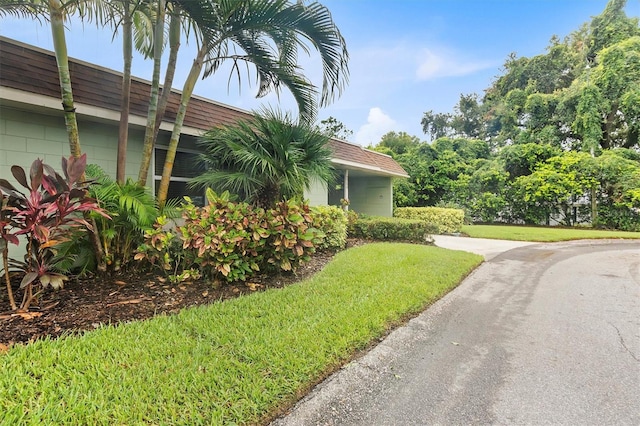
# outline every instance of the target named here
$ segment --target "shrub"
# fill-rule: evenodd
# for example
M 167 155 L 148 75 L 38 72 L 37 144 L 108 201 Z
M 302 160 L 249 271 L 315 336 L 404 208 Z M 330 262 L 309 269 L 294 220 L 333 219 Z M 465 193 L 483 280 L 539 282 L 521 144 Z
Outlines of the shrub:
M 194 277 L 193 270 L 199 271 L 196 275 L 215 279 L 222 278 L 228 281 L 245 280 L 252 272 L 258 270 L 263 256 L 261 246 L 268 235 L 262 209 L 254 210 L 249 204 L 230 202 L 228 191 L 219 196 L 209 190 L 207 194 L 208 204 L 203 207 L 194 206 L 187 197 L 182 209 L 183 224 L 172 229 L 164 216 L 158 219 L 153 230 L 145 231 L 145 243 L 139 247 L 136 259 L 146 259 L 168 273 L 171 281 L 181 281 Z
M 361 238 L 378 240 L 401 241 L 428 244 L 432 243 L 431 234 L 438 230 L 432 225 L 420 220 L 380 217 L 358 218 L 351 226 L 352 236 Z
M 395 209 L 394 216 L 398 218 L 421 220 L 435 226 L 437 234 L 460 232 L 464 223 L 465 214 L 463 210 L 457 209 L 433 207 L 401 207 Z
M 355 236 L 355 231 L 354 226 L 357 221 L 360 217 L 360 215 L 354 211 L 352 210 L 348 210 L 346 211 L 347 223 L 347 236 Z
M 97 184 L 89 188 L 90 194 L 113 219 L 109 221 L 95 214 L 95 221 L 98 231 L 106 265 L 113 271 L 118 271 L 132 261 L 137 247 L 144 241 L 144 231 L 150 230 L 159 214 L 155 199 L 148 189 L 129 179 L 123 184 L 119 184 L 109 176 L 98 165 L 90 164 L 87 168 L 87 175 L 95 180 Z
M 598 207 L 598 214 L 597 219 L 593 225 L 595 227 L 623 230 L 623 231 L 640 232 L 640 211 L 635 210 L 626 206 L 615 205 L 610 204 L 600 204 Z
M 323 235 L 311 225 L 312 219 L 307 205 L 299 205 L 292 201 L 278 203 L 274 208 L 267 210 L 256 208 L 245 202 L 233 203 L 228 192 L 218 195 L 209 189 L 207 193 L 208 205 L 199 208 L 188 202 L 182 208 L 183 226 L 170 226 L 165 217 L 160 217 L 152 229 L 145 232 L 145 243 L 138 248 L 137 260 L 145 259 L 165 271 L 174 282 L 201 276 L 229 282 L 247 280 L 258 272 L 275 269 L 289 271 L 308 259 Z
M 335 250 L 344 248 L 346 244 L 347 234 L 347 215 L 342 208 L 335 206 L 316 206 L 311 208 L 313 223 L 313 227 L 320 230 L 326 237 L 318 244 L 317 248 Z
M 62 158 L 63 177 L 50 166 L 37 159 L 31 165 L 28 177 L 22 167 L 13 165 L 10 170 L 17 182 L 28 191 L 24 194 L 5 179 L 0 179 L 0 192 L 6 193 L 7 197 L 2 197 L 2 212 L 0 224 L 0 237 L 2 241 L 3 263 L 11 307 L 14 311 L 17 307 L 13 298 L 8 272 L 9 264 L 7 256 L 8 243 L 18 244 L 17 235 L 25 235 L 27 252 L 24 262 L 13 262 L 12 267 L 19 266 L 24 273 L 20 286 L 24 293 L 20 308 L 26 310 L 38 293 L 38 287 L 43 288 L 50 286 L 55 289 L 62 287 L 67 278 L 59 262 L 58 246 L 76 236 L 77 232 L 91 227 L 83 215 L 93 212 L 109 218 L 93 199 L 89 197 L 87 190 L 89 183 L 80 181 L 86 166 L 86 154 L 78 158 Z
M 266 251 L 265 256 L 267 263 L 264 269 L 272 269 L 267 266 L 272 265 L 279 269 L 287 271 L 292 270 L 301 263 L 310 260 L 310 254 L 315 253 L 315 246 L 321 242 L 324 236 L 322 232 L 312 226 L 312 217 L 309 206 L 304 204 L 299 204 L 291 200 L 277 203 L 275 207 L 266 211 L 267 223 L 269 234 L 265 247 Z

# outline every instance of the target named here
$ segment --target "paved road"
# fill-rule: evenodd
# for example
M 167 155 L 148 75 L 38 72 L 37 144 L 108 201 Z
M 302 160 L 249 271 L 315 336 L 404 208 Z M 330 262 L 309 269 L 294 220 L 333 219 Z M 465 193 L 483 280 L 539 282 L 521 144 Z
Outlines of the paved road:
M 276 425 L 640 425 L 640 244 L 636 242 L 607 241 L 527 245 L 493 257 L 467 278 L 463 284 L 425 312 L 394 332 L 369 353 L 348 365 L 321 384 L 287 416 L 275 421 Z
M 512 241 L 488 239 L 460 237 L 441 235 L 433 235 L 435 246 L 449 249 L 467 251 L 485 256 L 485 260 L 489 260 L 509 250 L 516 248 L 532 245 L 537 243 L 518 241 Z

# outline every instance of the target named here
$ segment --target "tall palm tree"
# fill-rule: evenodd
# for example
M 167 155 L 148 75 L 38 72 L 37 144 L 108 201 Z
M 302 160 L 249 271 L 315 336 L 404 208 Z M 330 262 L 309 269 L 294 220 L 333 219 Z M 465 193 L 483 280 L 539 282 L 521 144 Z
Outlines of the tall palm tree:
M 126 169 L 125 171 L 128 136 L 130 105 L 131 72 L 134 42 L 136 49 L 149 59 L 153 53 L 154 5 L 146 0 L 72 0 L 82 5 L 82 12 L 78 17 L 83 21 L 94 21 L 98 27 L 112 26 L 114 33 L 114 39 L 117 32 L 122 29 L 123 74 L 122 81 L 120 118 L 118 136 L 116 171 L 116 181 L 121 184 L 125 183 Z M 68 5 L 75 4 L 69 0 Z
M 199 40 L 199 49 L 183 88 L 181 99 L 167 153 L 158 192 L 158 201 L 162 205 L 166 200 L 174 160 L 188 104 L 198 79 L 204 67 L 204 77 L 212 75 L 226 59 L 233 61 L 233 68 L 240 79 L 239 66 L 242 62 L 255 65 L 259 83 L 258 97 L 263 96 L 271 90 L 279 91 L 282 86 L 287 87 L 297 102 L 301 121 L 311 123 L 315 118 L 318 106 L 317 89 L 302 73 L 297 61 L 298 49 L 309 53 L 312 47 L 319 51 L 323 66 L 323 82 L 319 104 L 325 105 L 331 102 L 335 96 L 340 94 L 348 78 L 348 54 L 345 41 L 332 19 L 328 9 L 316 2 L 306 5 L 301 2 L 292 3 L 287 0 L 248 0 L 190 1 L 180 0 L 181 6 L 198 24 Z M 150 161 L 151 152 L 144 151 Z
M 156 20 L 154 25 L 153 70 L 150 96 L 144 144 L 143 147 L 142 160 L 138 176 L 138 183 L 141 187 L 146 185 L 147 176 L 153 149 L 153 135 L 155 131 L 157 116 L 157 110 L 159 95 L 162 50 L 164 42 L 164 35 L 163 37 L 166 4 L 166 0 L 157 0 Z
M 110 8 L 110 21 L 119 20 L 115 22 L 116 32 L 118 27 L 122 26 L 123 66 L 123 71 L 120 118 L 118 138 L 116 172 L 116 181 L 120 184 L 124 184 L 126 176 L 126 162 L 130 106 L 131 71 L 132 65 L 134 40 L 136 49 L 146 57 L 152 56 L 153 36 L 153 12 L 152 5 L 143 0 L 125 0 L 115 1 L 106 1 Z M 98 23 L 104 24 L 104 20 Z
M 210 187 L 219 192 L 226 191 L 239 195 L 243 200 L 261 207 L 270 207 L 280 200 L 303 196 L 304 189 L 309 189 L 314 180 L 329 182 L 333 176 L 333 169 L 331 163 L 331 152 L 327 145 L 328 137 L 308 123 L 296 123 L 291 116 L 268 110 L 263 110 L 251 119 L 239 122 L 235 125 L 212 129 L 200 138 L 199 144 L 205 152 L 199 158 L 207 172 L 191 180 L 190 185 L 194 187 Z

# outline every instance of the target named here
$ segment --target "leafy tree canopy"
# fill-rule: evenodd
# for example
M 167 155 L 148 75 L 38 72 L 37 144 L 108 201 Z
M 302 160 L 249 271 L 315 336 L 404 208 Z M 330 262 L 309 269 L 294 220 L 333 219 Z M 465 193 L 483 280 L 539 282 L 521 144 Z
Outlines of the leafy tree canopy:
M 346 141 L 350 139 L 353 134 L 353 131 L 347 128 L 343 123 L 332 116 L 331 116 L 326 119 L 320 121 L 318 128 L 323 134 L 330 138 L 335 138 Z
M 618 147 L 638 148 L 638 129 L 640 125 L 640 74 L 640 35 L 639 18 L 625 15 L 626 0 L 611 0 L 603 12 L 562 40 L 553 35 L 545 53 L 532 57 L 518 57 L 512 53 L 504 62 L 504 71 L 486 90 L 481 100 L 475 95 L 462 95 L 454 113 L 425 112 L 422 121 L 423 131 L 433 139 L 448 136 L 456 136 L 488 140 L 494 149 L 516 143 L 546 143 L 567 149 L 588 151 Z

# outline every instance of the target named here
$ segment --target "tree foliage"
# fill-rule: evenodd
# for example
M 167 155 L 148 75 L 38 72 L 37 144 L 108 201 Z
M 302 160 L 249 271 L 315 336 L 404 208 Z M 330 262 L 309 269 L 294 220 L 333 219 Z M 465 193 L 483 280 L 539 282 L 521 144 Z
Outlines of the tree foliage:
M 640 230 L 640 181 L 640 146 L 638 140 L 640 125 L 640 36 L 639 18 L 625 15 L 626 0 L 611 0 L 602 13 L 564 38 L 552 37 L 545 53 L 532 57 L 518 57 L 513 53 L 505 60 L 503 71 L 486 90 L 482 99 L 474 94 L 461 96 L 452 113 L 426 111 L 421 122 L 424 133 L 430 137 L 431 143 L 420 142 L 400 152 L 383 139 L 376 149 L 392 154 L 410 174 L 409 180 L 396 182 L 394 198 L 397 206 L 452 205 L 464 208 L 471 220 L 486 222 L 545 223 L 561 223 L 567 225 L 590 222 L 594 225 L 631 230 Z
M 320 121 L 320 125 L 318 127 L 321 132 L 330 138 L 335 138 L 346 141 L 353 135 L 353 131 L 347 128 L 343 123 L 332 116 L 331 116 L 326 119 Z
M 453 114 L 429 111 L 424 113 L 422 121 L 424 133 L 435 139 L 446 136 L 486 139 L 496 148 L 516 143 L 529 142 L 550 144 L 573 150 L 609 149 L 617 147 L 638 148 L 638 90 L 640 55 L 640 30 L 637 17 L 627 17 L 624 11 L 626 0 L 611 0 L 602 13 L 562 40 L 553 35 L 545 53 L 529 58 L 511 54 L 504 63 L 503 72 L 486 90 L 481 100 L 475 95 L 462 95 Z

